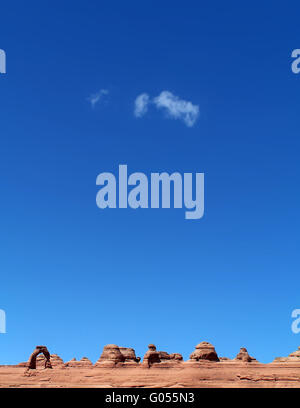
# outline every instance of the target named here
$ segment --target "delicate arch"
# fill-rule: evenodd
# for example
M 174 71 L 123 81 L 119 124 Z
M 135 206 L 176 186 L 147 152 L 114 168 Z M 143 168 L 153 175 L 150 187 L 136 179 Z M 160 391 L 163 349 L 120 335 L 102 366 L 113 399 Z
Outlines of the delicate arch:
M 52 368 L 52 366 L 50 360 L 50 354 L 46 346 L 36 346 L 35 350 L 34 350 L 29 359 L 28 364 L 28 368 L 31 369 L 36 369 L 36 360 L 38 355 L 42 353 L 45 357 L 45 368 Z

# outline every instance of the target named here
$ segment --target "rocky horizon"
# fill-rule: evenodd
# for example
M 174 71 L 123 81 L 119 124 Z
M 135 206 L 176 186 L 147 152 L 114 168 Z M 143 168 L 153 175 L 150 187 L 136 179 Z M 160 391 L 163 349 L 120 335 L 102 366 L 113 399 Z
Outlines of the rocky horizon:
M 0 387 L 180 387 L 296 387 L 300 387 L 300 347 L 286 357 L 277 357 L 270 363 L 261 363 L 251 356 L 245 347 L 241 347 L 235 358 L 231 359 L 219 356 L 211 343 L 203 341 L 196 346 L 189 359 L 185 361 L 180 353 L 170 353 L 157 350 L 155 344 L 150 344 L 143 358 L 137 356 L 133 348 L 109 344 L 105 346 L 98 360 L 93 364 L 86 356 L 78 360 L 74 358 L 66 362 L 57 354 L 50 354 L 46 346 L 37 346 L 27 362 L 22 362 L 16 365 L 0 365 Z
M 102 353 L 97 361 L 93 364 L 91 360 L 84 356 L 78 361 L 75 357 L 65 363 L 62 358 L 56 354 L 51 354 L 51 360 L 52 366 L 78 367 L 82 366 L 97 367 L 112 367 L 117 364 L 126 364 L 130 363 L 135 364 L 149 364 L 148 361 L 150 358 L 150 365 L 169 362 L 177 362 L 186 363 L 196 361 L 233 362 L 241 361 L 251 363 L 258 362 L 255 357 L 251 357 L 245 347 L 241 347 L 235 358 L 231 359 L 227 357 L 218 356 L 214 346 L 208 342 L 204 341 L 195 346 L 195 350 L 191 353 L 188 360 L 184 360 L 180 353 L 169 353 L 165 351 L 157 351 L 155 345 L 149 344 L 147 351 L 143 358 L 137 357 L 134 349 L 129 347 L 124 347 L 113 344 L 104 345 Z M 300 345 L 297 350 L 284 357 L 275 357 L 273 361 L 269 363 L 259 363 L 265 365 L 278 362 L 300 362 Z M 0 364 L 0 367 L 7 366 L 27 367 L 28 362 L 21 362 L 17 364 Z M 45 356 L 41 354 L 37 358 L 37 365 L 41 366 Z M 47 347 L 45 346 L 36 346 L 39 347 Z

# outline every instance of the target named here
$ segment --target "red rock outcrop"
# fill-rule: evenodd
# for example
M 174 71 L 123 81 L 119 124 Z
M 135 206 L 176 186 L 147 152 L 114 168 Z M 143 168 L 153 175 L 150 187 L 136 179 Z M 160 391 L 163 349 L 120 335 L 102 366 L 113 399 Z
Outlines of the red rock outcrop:
M 231 360 L 224 357 L 219 358 L 213 346 L 208 342 L 199 343 L 188 362 L 182 363 L 182 357 L 179 353 L 169 354 L 164 351 L 157 351 L 155 346 L 151 343 L 145 356 L 143 364 L 137 364 L 134 349 L 109 345 L 105 346 L 99 361 L 95 366 L 85 357 L 78 361 L 73 359 L 64 365 L 61 358 L 55 354 L 47 354 L 46 346 L 39 346 L 34 352 L 30 361 L 35 361 L 38 370 L 24 370 L 24 363 L 18 365 L 0 365 L 0 388 L 11 387 L 81 387 L 164 387 L 171 388 L 196 387 L 265 388 L 300 388 L 300 348 L 288 356 L 275 359 L 275 363 L 261 364 L 250 356 L 245 348 L 242 348 L 235 359 Z M 45 370 L 41 368 L 51 359 L 54 365 L 53 370 Z M 45 352 L 45 357 L 37 357 L 41 352 Z M 217 364 L 211 362 L 220 360 Z
M 90 368 L 94 365 L 93 364 L 87 357 L 82 357 L 82 359 L 78 361 L 76 358 L 74 358 L 68 362 L 66 364 L 65 362 L 65 367 L 69 367 L 86 368 Z
M 232 361 L 230 358 L 226 357 L 219 357 L 220 362 L 228 362 Z
M 174 353 L 170 354 L 164 351 L 158 351 L 161 362 L 181 361 L 183 360 L 183 359 L 182 355 L 178 353 Z
M 50 357 L 50 359 L 52 367 L 62 367 L 64 366 L 64 362 L 62 358 L 56 354 L 51 354 Z M 44 355 L 41 355 L 37 357 L 36 362 L 36 366 L 39 368 L 43 367 L 46 363 L 45 359 L 46 360 Z
M 105 366 L 110 367 L 122 364 L 123 365 L 129 367 L 129 366 L 138 364 L 140 361 L 140 357 L 136 357 L 135 351 L 133 348 L 123 347 L 118 346 L 113 344 L 108 345 L 104 346 L 103 351 L 98 361 L 96 362 L 95 367 L 100 366 Z
M 177 364 L 183 360 L 182 355 L 178 353 L 174 353 L 170 354 L 164 351 L 157 351 L 156 347 L 153 343 L 148 345 L 148 350 L 145 355 L 143 361 L 143 365 L 150 367 L 153 364 L 158 363 L 163 364 L 167 367 L 171 365 Z
M 123 354 L 121 352 L 119 346 L 113 344 L 109 344 L 109 345 L 104 346 L 103 351 L 99 359 L 96 363 L 95 366 L 105 366 L 109 367 L 117 365 L 119 363 L 124 363 L 126 359 L 125 358 Z
M 225 388 L 300 388 L 300 362 L 292 362 L 261 364 L 246 364 L 240 361 L 214 363 L 207 361 L 203 363 L 181 364 L 174 366 L 169 363 L 168 368 L 163 363 L 155 364 L 149 369 L 140 364 L 125 369 L 122 365 L 111 368 L 104 367 L 74 368 L 62 368 L 31 370 L 25 373 L 23 367 L 9 366 L 0 366 L 0 388 L 78 388 L 113 388 L 117 387 L 124 388 L 149 388 L 158 388 L 162 387 L 169 388 Z
M 246 362 L 256 362 L 257 360 L 249 355 L 247 349 L 241 346 L 240 351 L 235 358 L 235 360 Z
M 195 347 L 195 351 L 191 353 L 190 358 L 191 361 L 196 361 L 205 360 L 218 362 L 219 360 L 218 356 L 213 345 L 208 342 L 204 341 L 200 343 Z
M 300 362 L 300 347 L 297 348 L 299 349 L 295 351 L 288 355 L 288 357 L 278 357 L 274 359 L 274 363 L 283 362 Z
M 132 348 L 123 347 L 119 347 L 120 352 L 121 352 L 125 359 L 125 363 L 136 363 L 140 362 L 141 358 L 140 357 L 136 357 L 135 350 Z
M 170 359 L 173 360 L 179 361 L 183 361 L 183 356 L 179 353 L 171 353 L 170 355 Z
M 148 350 L 144 356 L 143 360 L 143 364 L 149 367 L 153 364 L 156 363 L 160 363 L 161 361 L 160 357 L 160 353 L 156 350 L 156 346 L 153 344 L 149 344 L 148 346 Z
M 29 359 L 28 364 L 28 369 L 36 369 L 38 357 L 38 355 L 42 353 L 43 355 L 42 360 L 43 358 L 43 364 L 44 368 L 52 368 L 52 366 L 50 360 L 50 354 L 46 346 L 36 346 L 35 350 L 34 350 Z
M 159 357 L 162 362 L 164 361 L 168 361 L 170 360 L 170 356 L 167 352 L 163 351 L 159 351 L 158 354 L 159 352 Z
M 148 350 L 145 355 L 143 361 L 143 365 L 150 367 L 152 364 L 157 363 L 161 363 L 168 364 L 165 366 L 177 364 L 183 360 L 182 355 L 178 353 L 174 353 L 170 354 L 165 351 L 158 351 L 156 350 L 156 346 L 153 344 L 149 344 L 148 349 Z
M 21 362 L 16 365 L 19 367 L 28 367 L 28 362 Z
M 76 359 L 77 358 L 74 358 L 69 361 L 65 363 L 65 366 L 68 367 L 75 367 L 78 362 Z

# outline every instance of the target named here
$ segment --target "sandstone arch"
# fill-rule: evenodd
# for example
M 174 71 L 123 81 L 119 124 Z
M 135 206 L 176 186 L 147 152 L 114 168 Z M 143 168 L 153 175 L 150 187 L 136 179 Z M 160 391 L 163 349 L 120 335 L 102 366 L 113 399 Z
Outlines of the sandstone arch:
M 28 369 L 36 369 L 36 360 L 38 355 L 42 353 L 44 353 L 43 354 L 45 358 L 45 368 L 52 368 L 52 366 L 50 360 L 50 354 L 46 346 L 36 346 L 35 350 L 34 350 L 29 359 L 28 364 Z

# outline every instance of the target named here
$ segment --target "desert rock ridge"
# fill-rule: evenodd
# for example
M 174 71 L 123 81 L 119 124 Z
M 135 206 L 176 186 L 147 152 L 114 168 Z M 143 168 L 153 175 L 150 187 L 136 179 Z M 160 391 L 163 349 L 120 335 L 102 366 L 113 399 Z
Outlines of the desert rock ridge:
M 256 359 L 250 356 L 246 348 L 242 347 L 234 359 L 219 357 L 213 345 L 207 342 L 202 342 L 197 345 L 187 361 L 183 361 L 181 354 L 157 350 L 155 345 L 150 343 L 142 361 L 137 357 L 133 348 L 116 346 L 112 344 L 104 346 L 103 351 L 98 361 L 94 365 L 86 356 L 78 360 L 74 358 L 66 363 L 56 354 L 50 354 L 50 364 L 46 364 L 46 357 L 40 354 L 36 358 L 36 369 L 29 369 L 29 363 L 21 363 L 17 365 L 0 366 L 0 387 L 5 388 L 78 388 L 109 388 L 140 387 L 151 388 L 155 387 L 168 388 L 203 388 L 300 388 L 300 348 L 286 357 L 276 358 L 272 363 L 266 364 L 259 363 Z M 37 346 L 47 349 L 46 346 Z

